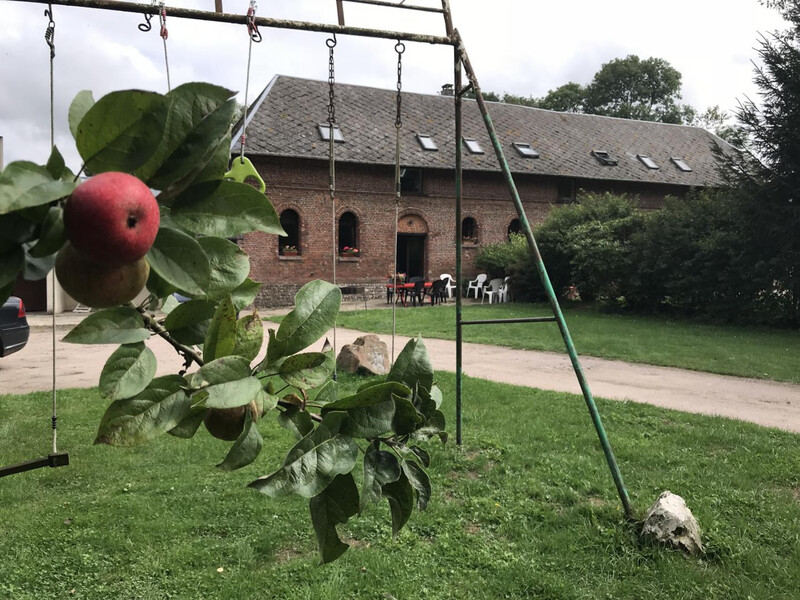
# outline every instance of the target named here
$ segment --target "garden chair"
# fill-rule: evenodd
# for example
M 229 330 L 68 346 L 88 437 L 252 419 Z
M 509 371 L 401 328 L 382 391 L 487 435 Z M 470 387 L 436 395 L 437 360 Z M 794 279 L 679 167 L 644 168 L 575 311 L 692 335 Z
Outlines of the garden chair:
M 412 301 L 412 305 L 415 306 L 418 299 L 421 307 L 423 304 L 425 293 L 425 283 L 424 278 L 420 277 L 413 278 L 408 282 L 414 284 L 414 287 L 409 291 Z
M 495 298 L 499 302 L 500 298 L 499 295 L 500 291 L 504 284 L 504 280 L 501 278 L 496 278 L 491 280 L 489 284 L 484 288 L 483 293 L 481 300 L 481 304 L 483 304 L 484 298 L 488 297 L 490 305 Z
M 503 284 L 498 294 L 498 301 L 502 303 L 510 302 L 510 277 L 506 276 L 503 281 Z
M 469 281 L 465 296 L 469 298 L 470 291 L 473 290 L 475 291 L 475 298 L 477 299 L 479 291 L 483 292 L 484 285 L 487 278 L 487 274 L 479 274 L 475 280 Z
M 433 282 L 430 290 L 431 302 L 431 306 L 435 305 L 435 304 L 447 301 L 447 294 L 446 287 L 447 281 L 441 279 Z
M 454 282 L 454 278 L 449 274 L 444 273 L 440 275 L 440 279 L 446 282 L 445 288 L 448 299 L 453 297 L 453 290 L 457 289 Z

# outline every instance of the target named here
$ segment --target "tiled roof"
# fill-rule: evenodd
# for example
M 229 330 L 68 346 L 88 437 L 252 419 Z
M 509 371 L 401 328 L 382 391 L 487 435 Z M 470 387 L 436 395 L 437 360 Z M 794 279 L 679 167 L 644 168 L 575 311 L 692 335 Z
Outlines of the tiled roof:
M 691 186 L 721 185 L 712 148 L 718 144 L 727 152 L 733 152 L 727 144 L 707 131 L 693 127 L 551 111 L 501 103 L 488 103 L 490 114 L 512 172 L 604 180 L 647 182 Z M 327 159 L 329 143 L 321 139 L 317 125 L 327 122 L 328 83 L 279 75 L 274 78 L 253 105 L 257 109 L 250 117 L 247 132 L 247 154 Z M 336 159 L 343 162 L 393 165 L 395 158 L 396 91 L 336 83 L 335 92 L 336 121 L 346 142 L 336 144 Z M 455 164 L 454 131 L 454 101 L 452 97 L 412 93 L 402 93 L 401 163 L 406 167 L 453 168 Z M 477 140 L 485 154 L 472 154 L 464 147 L 462 154 L 464 170 L 499 171 L 498 163 L 476 101 L 465 99 L 463 103 L 463 136 Z M 512 145 L 516 143 L 529 143 L 539 154 L 539 159 L 522 158 Z M 416 133 L 432 135 L 439 151 L 424 151 L 416 139 Z M 593 150 L 607 152 L 619 162 L 616 166 L 603 166 L 592 154 Z M 680 171 L 671 161 L 670 157 L 680 157 L 692 168 L 691 172 Z M 650 170 L 636 157 L 640 154 L 649 156 L 660 168 Z

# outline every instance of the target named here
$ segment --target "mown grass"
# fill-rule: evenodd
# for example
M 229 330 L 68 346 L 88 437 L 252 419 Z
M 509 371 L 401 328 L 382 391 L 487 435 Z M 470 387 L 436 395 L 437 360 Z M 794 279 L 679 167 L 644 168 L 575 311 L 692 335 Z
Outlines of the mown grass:
M 704 530 L 706 554 L 694 560 L 638 540 L 635 527 L 624 522 L 616 493 L 581 398 L 569 395 L 465 379 L 465 445 L 431 443 L 434 492 L 427 512 L 416 513 L 397 538 L 391 538 L 387 505 L 372 508 L 340 531 L 354 547 L 334 564 L 319 568 L 306 502 L 298 498 L 273 500 L 244 487 L 251 480 L 276 468 L 293 440 L 269 418 L 261 422 L 266 447 L 256 464 L 228 475 L 213 468 L 229 446 L 202 432 L 189 441 L 166 437 L 132 450 L 91 445 L 104 406 L 94 390 L 70 390 L 60 394 L 59 445 L 70 452 L 72 464 L 67 468 L 39 470 L 0 479 L 0 597 L 20 599 L 99 598 L 452 599 L 635 599 L 648 598 L 791 599 L 800 587 L 800 436 L 735 421 L 680 413 L 639 404 L 598 401 L 634 505 L 640 514 L 666 488 L 685 497 Z M 49 451 L 49 393 L 0 397 L 0 465 L 44 455 Z M 452 421 L 454 377 L 447 373 L 436 375 L 446 397 L 445 412 Z M 359 379 L 342 377 L 344 387 L 354 388 Z
M 646 364 L 675 367 L 721 374 L 800 383 L 800 336 L 797 331 L 750 327 L 705 324 L 684 320 L 603 313 L 593 306 L 565 305 L 564 310 L 565 318 L 579 354 Z M 564 344 L 555 323 L 529 323 L 464 326 L 464 341 L 524 349 L 564 352 Z M 398 308 L 396 312 L 398 334 L 455 340 L 455 305 L 450 303 L 446 305 Z M 470 320 L 543 316 L 552 316 L 549 305 L 512 303 L 488 305 L 466 305 L 463 310 L 463 320 Z M 392 333 L 392 311 L 382 309 L 342 311 L 337 321 L 339 326 L 377 333 Z

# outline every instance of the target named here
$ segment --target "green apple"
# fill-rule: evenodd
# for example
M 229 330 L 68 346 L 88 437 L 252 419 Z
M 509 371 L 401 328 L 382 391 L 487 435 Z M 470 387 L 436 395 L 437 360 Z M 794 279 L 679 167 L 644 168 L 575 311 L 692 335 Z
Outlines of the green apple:
M 253 420 L 257 420 L 259 416 L 259 411 L 255 402 L 251 402 L 250 404 L 236 407 L 223 409 L 217 408 L 209 408 L 204 419 L 204 424 L 209 433 L 215 438 L 227 441 L 236 441 L 244 429 L 246 413 L 249 409 Z
M 87 306 L 99 308 L 117 306 L 133 300 L 145 286 L 150 270 L 149 264 L 144 257 L 132 263 L 113 266 L 98 264 L 76 250 L 68 241 L 57 254 L 55 264 L 55 272 L 61 286 L 73 299 Z

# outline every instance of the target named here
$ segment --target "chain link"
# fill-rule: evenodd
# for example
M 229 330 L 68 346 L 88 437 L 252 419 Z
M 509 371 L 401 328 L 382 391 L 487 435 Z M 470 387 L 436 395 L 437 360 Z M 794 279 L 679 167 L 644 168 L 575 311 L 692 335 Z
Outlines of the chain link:
M 396 111 L 396 120 L 395 125 L 398 129 L 402 127 L 402 119 L 401 115 L 402 105 L 401 95 L 402 87 L 402 55 L 405 50 L 405 46 L 402 42 L 398 41 L 394 48 L 398 55 L 397 70 L 397 80 Z
M 325 41 L 329 49 L 329 76 L 328 80 L 329 86 L 328 120 L 328 123 L 332 125 L 336 123 L 335 108 L 335 77 L 334 54 L 334 49 L 337 43 L 335 33 L 332 37 Z
M 55 23 L 53 19 L 52 6 L 50 3 L 47 10 L 45 8 L 44 14 L 49 20 L 44 37 L 50 49 L 50 57 L 51 59 L 55 57 Z

